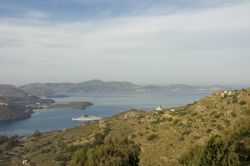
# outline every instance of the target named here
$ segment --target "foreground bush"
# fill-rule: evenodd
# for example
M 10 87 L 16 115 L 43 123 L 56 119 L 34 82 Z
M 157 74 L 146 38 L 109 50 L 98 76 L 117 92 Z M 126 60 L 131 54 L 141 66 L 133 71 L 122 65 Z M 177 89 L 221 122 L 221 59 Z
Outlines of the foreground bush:
M 192 149 L 190 149 L 190 152 L 185 155 L 180 161 L 181 165 L 189 165 L 212 166 L 228 166 L 245 165 L 249 165 L 250 163 L 250 123 L 247 121 L 239 120 L 232 134 L 227 137 L 223 137 L 219 135 L 215 135 L 210 138 L 204 147 L 200 147 Z
M 139 156 L 140 150 L 139 146 L 134 143 L 134 142 L 127 139 L 120 140 L 114 139 L 116 140 L 109 140 L 107 141 L 103 144 L 87 148 L 83 148 L 79 150 L 74 154 L 70 163 L 71 166 L 111 166 L 109 165 L 126 166 L 130 165 L 134 166 L 138 165 L 139 161 Z

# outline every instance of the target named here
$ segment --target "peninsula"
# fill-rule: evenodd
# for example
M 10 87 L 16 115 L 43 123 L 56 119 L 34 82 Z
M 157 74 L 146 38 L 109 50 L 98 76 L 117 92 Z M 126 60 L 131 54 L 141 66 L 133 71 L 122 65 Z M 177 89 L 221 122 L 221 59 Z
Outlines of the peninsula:
M 15 120 L 20 119 L 29 118 L 33 112 L 34 109 L 39 109 L 60 108 L 67 108 L 80 109 L 84 109 L 89 106 L 93 105 L 92 103 L 83 101 L 67 103 L 59 104 L 55 103 L 55 101 L 51 99 L 44 99 L 28 93 L 14 86 L 10 85 L 0 85 L 0 121 Z

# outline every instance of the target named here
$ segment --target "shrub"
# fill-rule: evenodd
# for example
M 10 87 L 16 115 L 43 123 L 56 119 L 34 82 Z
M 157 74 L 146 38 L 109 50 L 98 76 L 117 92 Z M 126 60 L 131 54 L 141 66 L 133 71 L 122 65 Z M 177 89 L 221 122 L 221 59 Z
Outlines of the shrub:
M 219 163 L 221 159 L 223 156 L 224 151 L 225 147 L 224 143 L 221 138 L 221 137 L 217 135 L 215 136 L 214 136 L 209 140 L 207 145 L 203 153 L 201 160 L 200 165 L 215 166 L 220 165 Z
M 19 136 L 14 136 L 10 137 L 7 143 L 6 147 L 7 149 L 11 149 L 15 147 L 19 144 L 18 137 Z
M 191 133 L 191 130 L 187 130 L 182 133 L 183 136 L 188 135 Z
M 180 121 L 181 120 L 177 118 L 175 119 L 174 119 L 173 123 L 176 124 L 178 124 Z
M 179 113 L 180 116 L 183 116 L 190 113 L 186 111 L 182 111 L 180 112 Z
M 78 150 L 78 146 L 74 145 L 69 145 L 71 146 L 67 146 L 65 150 L 67 152 L 72 152 L 70 153 L 77 151 Z
M 242 102 L 241 100 L 239 104 L 241 105 L 245 105 L 246 103 L 246 101 L 242 100 Z
M 184 141 L 186 139 L 182 136 L 178 139 L 180 141 Z
M 137 135 L 133 134 L 131 136 L 132 140 L 134 138 L 136 138 L 136 136 Z
M 34 137 L 38 138 L 42 135 L 39 130 L 37 130 L 31 135 Z
M 32 166 L 36 166 L 36 163 L 34 162 L 30 162 L 29 165 Z
M 81 149 L 74 153 L 72 160 L 70 161 L 70 165 L 75 166 L 80 166 L 84 165 L 89 166 L 96 166 L 100 165 L 105 166 L 114 165 L 125 166 L 130 165 L 137 166 L 139 162 L 139 156 L 140 150 L 139 146 L 132 141 L 126 138 L 122 140 L 116 140 L 118 139 L 112 140 L 107 140 L 104 144 L 91 147 L 87 149 Z
M 237 97 L 236 99 L 235 97 L 232 101 L 232 103 L 237 103 L 238 101 Z
M 212 111 L 210 114 L 210 115 L 214 115 L 216 112 L 217 111 Z
M 50 153 L 51 151 L 51 149 L 43 149 L 42 148 L 41 153 Z
M 206 146 L 191 147 L 189 152 L 188 150 L 186 154 L 182 155 L 184 156 L 180 159 L 180 165 L 184 165 L 211 166 L 226 166 L 247 165 L 250 161 L 249 157 L 250 153 L 250 146 L 249 148 L 250 140 L 250 126 L 249 119 L 242 119 L 237 121 L 235 127 L 233 131 L 230 135 L 223 137 L 219 135 L 215 135 L 211 137 L 205 145 Z
M 195 116 L 199 113 L 196 112 L 194 112 L 190 114 L 192 115 L 190 116 Z
M 104 135 L 100 133 L 96 133 L 95 136 L 95 144 L 102 144 L 104 141 L 105 135 Z
M 169 121 L 173 121 L 173 117 L 168 117 L 167 120 Z
M 219 118 L 223 115 L 225 115 L 221 112 L 217 113 L 213 116 L 216 118 Z
M 242 91 L 247 92 L 247 90 L 243 88 Z
M 238 115 L 234 112 L 231 112 L 231 114 L 234 118 L 235 117 Z
M 66 163 L 70 158 L 70 157 L 64 154 L 59 154 L 55 156 L 54 160 L 57 161 L 63 161 L 61 162 Z
M 152 141 L 155 140 L 159 138 L 159 136 L 155 134 L 152 134 L 148 136 L 147 139 L 148 141 Z
M 140 132 L 138 132 L 139 137 L 140 136 L 143 136 L 144 134 Z
M 8 141 L 10 139 L 6 136 L 0 136 L 0 145 Z
M 187 127 L 191 127 L 192 125 L 192 121 L 189 120 L 187 123 Z
M 217 128 L 217 130 L 221 131 L 221 130 L 225 129 L 220 125 L 218 123 Z
M 226 126 L 229 126 L 231 124 L 229 120 L 225 119 L 224 122 Z
M 208 130 L 205 132 L 210 133 L 212 132 L 212 129 L 206 129 Z
M 161 123 L 161 120 L 158 118 L 156 119 L 155 120 L 150 123 L 152 124 L 157 124 Z

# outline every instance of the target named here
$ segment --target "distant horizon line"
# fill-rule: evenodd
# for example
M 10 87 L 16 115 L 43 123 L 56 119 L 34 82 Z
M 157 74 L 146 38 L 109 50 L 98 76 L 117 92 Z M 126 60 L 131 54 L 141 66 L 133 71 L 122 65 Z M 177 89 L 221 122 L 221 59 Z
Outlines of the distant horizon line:
M 34 84 L 59 84 L 68 83 L 77 84 L 85 82 L 94 81 L 111 82 L 118 82 L 123 83 L 125 82 L 137 85 L 144 86 L 164 86 L 179 85 L 183 85 L 195 87 L 214 86 L 224 86 L 230 88 L 237 88 L 250 87 L 250 84 L 244 83 L 232 83 L 228 84 L 222 83 L 210 83 L 212 84 L 205 83 L 207 84 L 201 83 L 197 84 L 197 83 L 161 83 L 136 83 L 136 80 L 135 82 L 126 80 L 112 80 L 94 79 L 87 79 L 89 80 L 79 81 L 75 82 L 75 81 L 70 82 L 68 81 L 48 82 L 34 82 L 18 84 L 8 83 L 1 83 L 0 81 L 0 85 L 15 85 L 13 86 L 20 87 L 25 85 Z

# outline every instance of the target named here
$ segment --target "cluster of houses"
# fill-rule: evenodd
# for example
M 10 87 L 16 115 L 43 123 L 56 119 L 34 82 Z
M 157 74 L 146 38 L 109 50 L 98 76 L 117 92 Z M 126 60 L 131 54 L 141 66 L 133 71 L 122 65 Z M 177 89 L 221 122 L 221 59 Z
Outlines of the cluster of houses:
M 26 108 L 39 109 L 45 109 L 49 107 L 47 105 L 43 105 L 40 103 L 36 103 L 34 104 L 30 104 L 26 105 Z
M 8 106 L 9 104 L 5 102 L 0 102 L 0 106 Z
M 226 90 L 221 93 L 221 97 L 225 98 L 226 97 L 235 95 L 236 92 L 231 90 Z
M 158 111 L 162 111 L 163 110 L 161 106 L 159 106 L 154 110 Z M 172 108 L 172 109 L 169 110 L 172 112 L 174 112 L 176 110 Z

